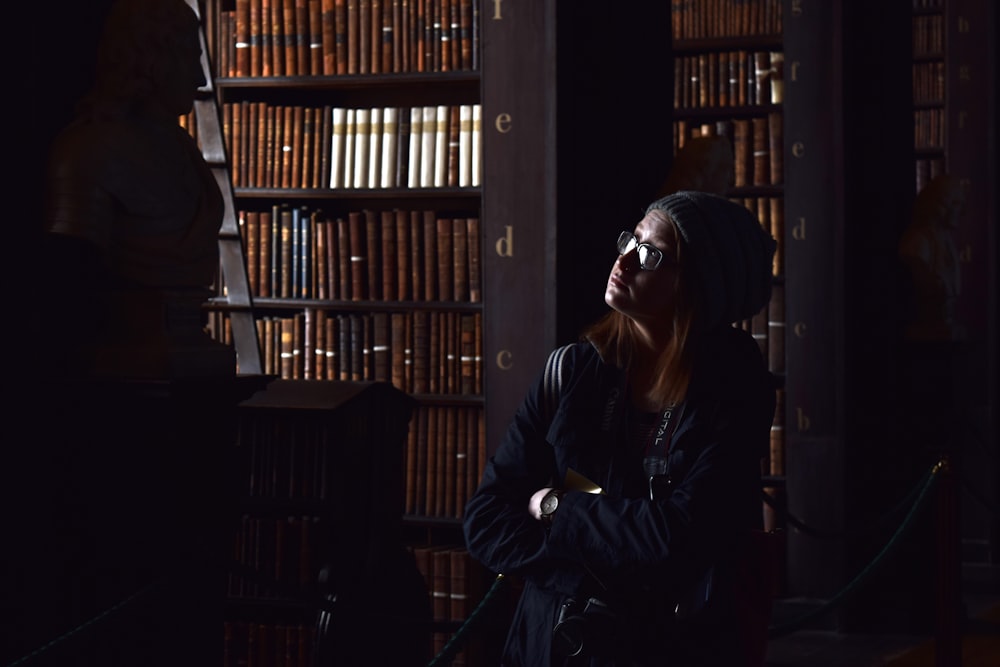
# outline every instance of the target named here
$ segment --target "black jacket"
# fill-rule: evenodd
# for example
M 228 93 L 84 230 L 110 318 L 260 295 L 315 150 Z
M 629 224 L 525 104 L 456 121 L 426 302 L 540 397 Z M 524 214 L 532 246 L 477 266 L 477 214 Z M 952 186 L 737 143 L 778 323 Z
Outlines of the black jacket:
M 504 666 L 564 664 L 561 658 L 549 655 L 562 603 L 596 597 L 613 612 L 607 619 L 584 614 L 585 635 L 592 646 L 603 644 L 602 634 L 614 635 L 612 657 L 565 664 L 738 665 L 733 609 L 727 574 L 740 536 L 761 524 L 760 461 L 767 449 L 774 410 L 775 390 L 756 343 L 745 331 L 727 327 L 700 338 L 692 382 L 681 413 L 676 416 L 668 452 L 670 489 L 650 501 L 648 478 L 641 463 L 645 454 L 625 439 L 629 418 L 624 371 L 603 361 L 589 342 L 573 344 L 564 356 L 558 409 L 548 418 L 541 374 L 524 399 L 497 451 L 487 465 L 481 484 L 465 508 L 464 531 L 470 554 L 494 572 L 523 576 L 524 586 L 505 645 Z M 569 492 L 564 496 L 549 530 L 527 513 L 528 498 L 539 488 L 562 485 L 570 469 L 599 484 L 605 493 Z

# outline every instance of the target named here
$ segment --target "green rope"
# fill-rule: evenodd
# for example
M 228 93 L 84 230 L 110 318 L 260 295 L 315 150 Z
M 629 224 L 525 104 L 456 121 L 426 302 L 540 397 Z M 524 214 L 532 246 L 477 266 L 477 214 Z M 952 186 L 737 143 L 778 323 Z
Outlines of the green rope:
M 464 646 L 467 636 L 482 616 L 483 611 L 499 591 L 505 580 L 504 574 L 500 573 L 496 577 L 491 587 L 477 606 L 439 653 L 428 663 L 428 667 L 436 667 L 449 664 Z
M 35 650 L 8 664 L 7 667 L 16 667 L 27 663 L 64 641 L 80 634 L 140 597 L 152 590 L 160 582 L 153 582 L 98 614 L 87 621 L 55 638 Z
M 947 463 L 942 460 L 935 464 L 925 476 L 913 505 L 902 522 L 888 541 L 874 559 L 867 564 L 855 577 L 849 584 L 822 605 L 799 618 L 779 626 L 771 626 L 768 631 L 769 638 L 773 638 L 793 632 L 809 622 L 827 613 L 837 606 L 865 580 L 866 580 L 896 544 L 909 527 L 922 507 L 934 482 L 941 471 L 947 467 Z
M 946 460 L 940 460 L 930 469 L 908 497 L 916 495 L 915 499 L 907 514 L 892 536 L 872 561 L 863 568 L 848 585 L 818 608 L 792 621 L 779 626 L 771 626 L 768 630 L 769 638 L 774 638 L 794 631 L 834 609 L 867 579 L 896 545 L 909 528 L 926 501 L 929 493 L 940 472 L 948 467 Z M 449 664 L 463 647 L 469 633 L 477 623 L 483 612 L 504 582 L 504 576 L 501 572 L 497 577 L 490 589 L 470 615 L 437 656 L 433 658 L 427 667 L 437 667 Z

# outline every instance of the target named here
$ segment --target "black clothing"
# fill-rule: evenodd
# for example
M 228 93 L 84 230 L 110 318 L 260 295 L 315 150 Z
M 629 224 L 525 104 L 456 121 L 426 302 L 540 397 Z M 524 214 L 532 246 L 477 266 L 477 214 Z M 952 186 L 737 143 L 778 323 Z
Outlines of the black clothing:
M 669 491 L 650 501 L 649 480 L 642 466 L 644 453 L 628 443 L 627 377 L 623 370 L 604 362 L 590 343 L 575 343 L 564 356 L 559 406 L 550 421 L 544 413 L 544 390 L 541 376 L 525 397 L 495 455 L 487 464 L 481 485 L 465 508 L 464 529 L 469 552 L 492 571 L 524 576 L 525 583 L 504 650 L 504 666 L 563 664 L 549 653 L 560 608 L 569 597 L 584 602 L 592 596 L 607 604 L 619 624 L 614 656 L 567 664 L 612 665 L 738 665 L 734 609 L 728 598 L 728 562 L 741 535 L 761 525 L 760 460 L 767 449 L 775 399 L 773 384 L 754 340 L 743 330 L 725 327 L 703 336 L 698 345 L 693 378 L 669 445 Z M 541 487 L 562 487 L 569 469 L 597 483 L 605 493 L 566 492 L 549 529 L 527 513 L 529 497 Z M 585 632 L 593 644 L 602 632 L 597 622 Z M 702 604 L 710 589 L 710 605 Z

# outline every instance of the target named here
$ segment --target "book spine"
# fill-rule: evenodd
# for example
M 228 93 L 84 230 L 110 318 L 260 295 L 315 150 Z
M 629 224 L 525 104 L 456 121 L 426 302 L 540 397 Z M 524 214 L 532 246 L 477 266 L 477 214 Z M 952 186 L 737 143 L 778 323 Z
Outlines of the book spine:
M 468 254 L 468 239 L 467 222 L 465 218 L 453 218 L 452 223 L 452 269 L 453 287 L 452 296 L 454 301 L 463 302 L 469 301 Z
M 358 301 L 366 299 L 367 271 L 366 263 L 367 257 L 365 246 L 366 235 L 363 213 L 355 211 L 348 214 L 349 226 L 350 270 L 351 300 Z
M 370 135 L 372 130 L 371 121 L 371 109 L 365 108 L 361 108 L 354 110 L 356 119 L 354 145 L 354 167 L 352 187 L 357 188 L 364 188 L 368 187 L 370 148 Z
M 469 289 L 468 287 L 469 302 L 478 303 L 482 301 L 481 264 L 481 229 L 479 217 L 468 217 L 466 221 L 467 255 Z
M 308 45 L 310 68 L 310 74 L 315 75 L 323 74 L 324 68 L 322 8 L 322 4 L 321 0 L 308 0 L 308 11 L 309 41 Z
M 448 105 L 437 105 L 436 110 L 436 127 L 434 135 L 434 159 L 432 168 L 433 178 L 432 187 L 444 187 L 448 185 L 449 147 L 449 122 L 450 114 Z
M 323 75 L 330 76 L 337 73 L 337 52 L 335 6 L 334 0 L 321 0 L 321 18 L 322 67 L 321 71 Z
M 435 160 L 437 153 L 436 149 L 438 130 L 438 121 L 437 106 L 423 106 L 422 111 L 421 146 L 419 168 L 419 188 L 434 187 L 435 172 Z
M 397 252 L 396 262 L 397 272 L 396 282 L 397 290 L 396 298 L 402 301 L 413 300 L 413 287 L 411 279 L 411 257 L 409 225 L 409 216 L 407 210 L 395 209 L 394 214 L 394 220 L 396 228 L 395 235 L 397 242 L 396 246 Z
M 459 144 L 460 122 L 460 107 L 457 105 L 448 106 L 447 136 L 446 186 L 450 187 L 457 187 L 459 184 Z
M 410 109 L 410 125 L 407 178 L 407 187 L 412 188 L 421 187 L 422 151 L 423 143 L 423 107 L 415 106 Z
M 387 107 L 383 110 L 382 151 L 380 165 L 379 186 L 383 188 L 392 188 L 397 187 L 396 176 L 396 157 L 398 142 L 398 117 L 399 109 L 394 107 Z
M 370 110 L 370 121 L 368 151 L 368 164 L 367 187 L 372 188 L 380 188 L 381 176 L 382 143 L 384 130 L 383 123 L 383 108 L 375 107 Z
M 380 237 L 381 241 L 379 252 L 381 259 L 381 299 L 387 301 L 394 301 L 399 299 L 399 287 L 397 283 L 398 272 L 397 261 L 398 257 L 396 229 L 396 216 L 394 211 L 390 210 L 380 212 Z
M 366 295 L 369 300 L 381 300 L 382 296 L 381 284 L 382 270 L 381 217 L 375 210 L 367 209 L 363 211 L 366 237 L 365 242 L 366 266 Z
M 471 186 L 472 172 L 471 164 L 472 154 L 471 142 L 472 138 L 472 105 L 465 104 L 459 106 L 459 119 L 458 126 L 459 130 L 458 165 L 458 180 L 457 185 L 462 188 Z
M 471 144 L 472 152 L 470 160 L 472 172 L 471 183 L 472 187 L 480 187 L 482 180 L 482 164 L 481 160 L 482 146 L 482 104 L 474 104 L 472 110 L 472 140 Z

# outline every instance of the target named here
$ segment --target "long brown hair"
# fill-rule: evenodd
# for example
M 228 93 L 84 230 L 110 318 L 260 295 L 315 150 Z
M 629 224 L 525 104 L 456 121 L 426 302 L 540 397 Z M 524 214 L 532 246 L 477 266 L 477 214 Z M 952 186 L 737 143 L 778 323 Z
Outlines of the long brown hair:
M 689 343 L 697 315 L 697 303 L 692 282 L 689 278 L 679 234 L 672 218 L 664 212 L 678 270 L 674 286 L 678 296 L 676 300 L 670 340 L 660 352 L 654 364 L 654 382 L 650 393 L 660 404 L 661 408 L 678 405 L 685 398 L 690 382 L 693 363 L 693 354 Z M 636 326 L 632 319 L 613 309 L 583 331 L 583 337 L 594 345 L 604 360 L 628 371 L 635 360 L 636 338 Z

